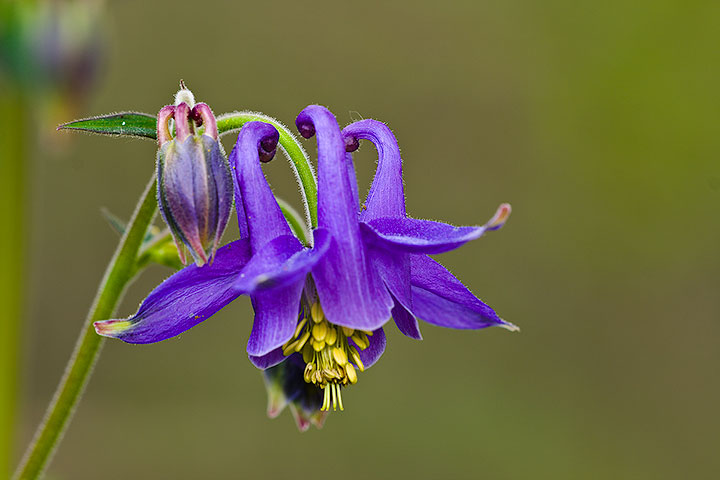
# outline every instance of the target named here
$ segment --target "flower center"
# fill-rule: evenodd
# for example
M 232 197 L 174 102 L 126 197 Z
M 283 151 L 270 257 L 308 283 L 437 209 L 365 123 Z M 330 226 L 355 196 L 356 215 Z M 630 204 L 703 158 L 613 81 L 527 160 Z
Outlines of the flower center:
M 369 346 L 369 337 L 373 333 L 369 331 L 363 331 L 332 324 L 326 319 L 319 303 L 314 303 L 299 322 L 293 336 L 283 347 L 283 354 L 287 356 L 301 351 L 305 363 L 304 378 L 307 383 L 311 383 L 324 390 L 324 398 L 321 410 L 328 411 L 332 405 L 333 410 L 344 410 L 341 394 L 341 388 L 349 384 L 355 384 L 358 380 L 356 368 L 363 372 L 364 367 L 357 349 L 363 350 Z M 349 339 L 358 347 L 351 345 Z

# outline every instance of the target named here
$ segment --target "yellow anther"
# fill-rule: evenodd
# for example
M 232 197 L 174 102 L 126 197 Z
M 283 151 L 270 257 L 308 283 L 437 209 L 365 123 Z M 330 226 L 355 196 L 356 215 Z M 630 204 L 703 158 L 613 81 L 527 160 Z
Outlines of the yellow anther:
M 354 331 L 354 329 L 348 327 L 344 327 L 344 325 L 342 328 L 343 332 L 346 337 L 350 337 L 353 335 Z
M 313 348 L 316 352 L 320 352 L 325 346 L 325 342 L 323 341 L 317 341 L 313 340 L 312 342 L 312 346 Z
M 303 361 L 307 364 L 308 364 L 312 361 L 314 353 L 314 348 L 313 350 L 312 346 L 308 343 L 307 342 L 303 348 Z
M 296 341 L 285 344 L 283 347 L 283 355 L 287 356 L 293 353 L 297 344 L 297 341 Z
M 334 345 L 337 339 L 337 332 L 335 328 L 334 327 L 330 327 L 326 336 L 325 340 L 326 344 L 330 345 Z
M 351 384 L 353 384 L 357 383 L 358 377 L 357 378 L 357 373 L 355 369 L 352 364 L 348 363 L 345 367 L 345 371 L 347 376 L 347 378 Z
M 356 332 L 351 338 L 360 349 L 362 350 L 366 349 L 369 345 L 369 342 L 365 339 L 367 339 L 367 337 L 363 338 L 363 334 L 360 332 Z
M 304 379 L 306 383 L 311 383 L 312 379 L 312 375 L 314 370 L 314 368 L 313 364 L 309 363 L 306 366 L 304 373 Z
M 332 353 L 334 360 L 341 366 L 342 366 L 346 365 L 348 360 L 345 351 L 340 348 L 336 347 L 332 349 Z
M 364 370 L 364 365 L 357 350 L 353 347 L 350 347 L 349 352 L 350 350 L 350 356 L 352 360 L 361 372 L 365 371 Z
M 363 333 L 364 333 L 368 336 L 372 336 L 373 334 L 373 332 L 371 331 L 363 331 Z
M 324 315 L 323 311 L 319 302 L 315 302 L 311 307 L 311 315 L 315 323 L 319 323 L 323 321 L 324 317 Z
M 328 332 L 327 323 L 323 322 L 314 325 L 312 329 L 312 335 L 315 340 L 319 342 L 324 340 Z
M 300 334 L 301 333 L 303 328 L 307 322 L 307 318 L 303 318 L 298 324 L 294 333 L 293 338 L 297 338 Z
M 295 348 L 295 352 L 300 352 L 303 348 L 310 336 L 310 333 L 306 331 L 299 340 L 297 340 Z

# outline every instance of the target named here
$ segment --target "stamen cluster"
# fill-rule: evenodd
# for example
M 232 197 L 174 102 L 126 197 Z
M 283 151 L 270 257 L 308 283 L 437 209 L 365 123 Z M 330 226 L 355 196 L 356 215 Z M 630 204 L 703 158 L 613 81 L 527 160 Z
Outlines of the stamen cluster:
M 369 345 L 368 337 L 373 333 L 369 331 L 363 331 L 332 324 L 326 319 L 319 303 L 315 303 L 302 316 L 291 339 L 283 347 L 283 354 L 287 356 L 301 351 L 305 363 L 304 378 L 307 383 L 311 383 L 324 390 L 324 398 L 321 410 L 328 411 L 332 403 L 333 410 L 344 410 L 341 395 L 341 387 L 356 383 L 358 379 L 356 368 L 362 372 L 365 369 L 357 348 L 364 351 Z M 350 339 L 355 344 L 351 346 Z

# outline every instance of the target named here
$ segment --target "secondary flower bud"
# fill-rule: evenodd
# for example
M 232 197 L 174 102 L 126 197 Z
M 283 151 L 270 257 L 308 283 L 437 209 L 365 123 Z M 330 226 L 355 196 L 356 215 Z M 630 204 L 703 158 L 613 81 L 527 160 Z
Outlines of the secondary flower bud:
M 321 429 L 329 412 L 321 410 L 323 396 L 322 391 L 316 386 L 305 381 L 303 377 L 306 369 L 299 353 L 295 354 L 282 362 L 263 371 L 263 375 L 268 396 L 267 414 L 271 418 L 275 418 L 288 406 L 300 431 L 307 431 L 311 425 Z
M 181 261 L 186 264 L 187 250 L 198 266 L 211 263 L 229 218 L 233 197 L 232 177 L 228 162 L 219 142 L 215 117 L 209 107 L 203 103 L 189 105 L 186 101 L 193 103 L 192 95 L 179 95 L 177 105 L 164 107 L 158 114 L 157 133 L 159 148 L 157 159 L 158 200 L 161 213 L 169 227 L 176 243 Z M 170 119 L 174 119 L 175 137 L 171 135 Z M 198 132 L 202 125 L 204 133 Z

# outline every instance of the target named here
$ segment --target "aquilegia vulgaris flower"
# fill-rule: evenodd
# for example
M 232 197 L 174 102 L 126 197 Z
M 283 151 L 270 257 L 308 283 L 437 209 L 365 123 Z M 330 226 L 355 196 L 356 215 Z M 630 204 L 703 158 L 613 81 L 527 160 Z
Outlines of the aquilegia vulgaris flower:
M 241 238 L 217 250 L 214 263 L 203 266 L 190 265 L 167 279 L 143 301 L 137 313 L 128 319 L 96 322 L 97 333 L 132 343 L 151 343 L 175 336 L 208 318 L 241 294 L 249 295 L 256 315 L 246 350 L 253 364 L 266 371 L 266 380 L 270 393 L 269 413 L 274 416 L 289 402 L 301 428 L 322 424 L 325 411 L 343 407 L 341 389 L 358 381 L 358 372 L 372 365 L 382 354 L 386 343 L 383 326 L 391 317 L 406 336 L 421 338 L 416 318 L 444 327 L 471 329 L 499 326 L 513 330 L 517 327 L 500 319 L 493 310 L 472 294 L 458 279 L 427 255 L 446 252 L 502 226 L 510 212 L 509 204 L 502 204 L 493 218 L 482 227 L 458 227 L 438 222 L 413 219 L 406 216 L 402 178 L 402 164 L 396 140 L 386 125 L 372 120 L 358 121 L 341 131 L 333 115 L 322 106 L 310 106 L 302 111 L 295 122 L 303 138 L 317 136 L 318 166 L 318 226 L 313 232 L 313 246 L 306 247 L 292 234 L 262 172 L 260 161 L 273 157 L 279 134 L 271 125 L 253 121 L 243 126 L 229 160 L 234 174 L 236 206 Z M 363 138 L 375 143 L 379 156 L 377 171 L 365 203 L 361 209 L 351 153 Z

